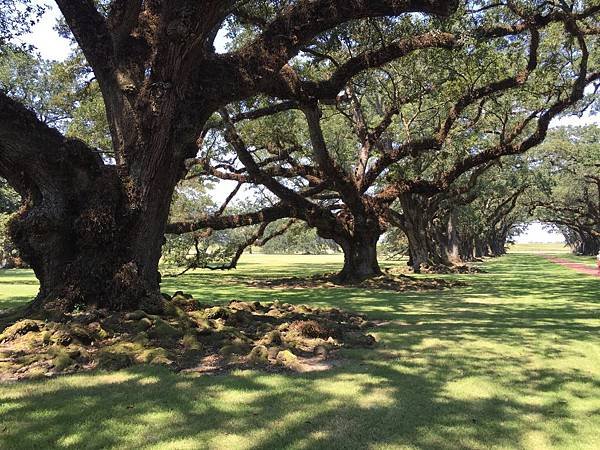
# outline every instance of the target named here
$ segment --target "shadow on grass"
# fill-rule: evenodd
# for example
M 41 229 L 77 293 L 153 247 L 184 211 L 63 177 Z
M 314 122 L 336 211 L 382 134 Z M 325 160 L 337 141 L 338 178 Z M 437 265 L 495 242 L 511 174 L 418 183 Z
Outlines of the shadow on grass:
M 599 424 L 597 394 L 600 388 L 600 347 L 599 280 L 573 273 L 540 258 L 523 255 L 512 255 L 489 263 L 486 274 L 448 277 L 469 282 L 467 287 L 443 291 L 399 293 L 338 288 L 316 289 L 252 289 L 240 283 L 245 277 L 291 276 L 295 270 L 276 272 L 259 267 L 246 267 L 238 274 L 221 276 L 216 283 L 214 274 L 198 273 L 165 282 L 165 291 L 184 289 L 203 302 L 223 302 L 232 299 L 268 301 L 275 298 L 292 303 L 334 306 L 363 312 L 389 323 L 375 330 L 380 344 L 376 350 L 345 350 L 346 364 L 331 371 L 301 375 L 267 374 L 253 371 L 235 372 L 229 375 L 197 377 L 172 373 L 160 367 L 141 367 L 115 373 L 91 373 L 45 381 L 18 383 L 0 386 L 0 448 L 228 448 L 272 449 L 287 448 L 317 448 L 330 449 L 399 446 L 432 450 L 454 448 L 593 448 Z
M 566 401 L 561 396 L 542 403 L 537 401 L 540 391 L 559 392 L 565 399 L 574 393 L 574 384 L 588 396 L 600 387 L 598 381 L 577 370 L 541 370 L 524 380 L 521 373 L 506 377 L 508 366 L 520 362 L 509 359 L 492 368 L 476 357 L 452 361 L 432 354 L 424 362 L 406 361 L 400 366 L 378 359 L 332 372 L 302 376 L 266 375 L 254 372 L 244 372 L 228 376 L 193 378 L 173 374 L 157 368 L 144 367 L 119 373 L 114 380 L 112 375 L 81 375 L 49 383 L 29 383 L 27 397 L 7 395 L 2 402 L 3 420 L 0 426 L 0 442 L 4 441 L 7 448 L 138 448 L 142 444 L 159 448 L 248 448 L 265 450 L 284 448 L 366 448 L 375 444 L 406 445 L 426 449 L 512 447 L 533 431 L 544 431 L 554 446 L 560 446 L 573 439 L 578 426 Z M 482 370 L 503 378 L 499 383 L 512 391 L 510 397 L 496 394 L 457 399 L 447 386 L 467 374 Z M 523 423 L 528 417 L 531 421 L 525 429 Z

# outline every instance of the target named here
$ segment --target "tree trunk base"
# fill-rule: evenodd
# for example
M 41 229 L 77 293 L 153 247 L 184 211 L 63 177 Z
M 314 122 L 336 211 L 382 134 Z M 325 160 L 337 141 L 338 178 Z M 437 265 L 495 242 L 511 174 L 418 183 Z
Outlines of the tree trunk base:
M 356 272 L 352 271 L 348 272 L 343 270 L 334 277 L 334 281 L 339 284 L 358 284 L 366 280 L 378 277 L 385 274 L 378 268 L 377 270 L 370 271 L 366 273 L 364 272 Z
M 362 282 L 368 279 L 377 277 L 383 275 L 377 260 L 377 243 L 379 236 L 378 234 L 373 236 L 368 236 L 368 238 L 358 239 L 356 241 L 343 243 L 341 246 L 344 252 L 344 266 L 342 270 L 335 278 L 336 282 L 340 284 L 354 284 Z

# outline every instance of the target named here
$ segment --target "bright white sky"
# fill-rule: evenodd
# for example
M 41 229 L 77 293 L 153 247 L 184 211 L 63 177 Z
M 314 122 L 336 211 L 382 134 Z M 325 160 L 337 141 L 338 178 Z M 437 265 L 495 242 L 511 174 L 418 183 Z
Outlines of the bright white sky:
M 564 239 L 563 234 L 552 231 L 548 231 L 542 223 L 538 222 L 531 222 L 524 232 L 515 238 L 515 242 L 520 243 L 564 243 Z
M 28 43 L 34 45 L 45 59 L 58 60 L 64 60 L 70 53 L 69 42 L 65 39 L 61 38 L 53 28 L 60 13 L 53 3 L 50 8 L 37 25 L 33 29 L 31 33 L 21 39 L 22 42 Z M 561 234 L 546 230 L 541 223 L 534 222 L 530 224 L 527 230 L 517 238 L 517 242 L 533 242 L 537 243 L 546 242 L 564 242 L 563 238 Z M 554 122 L 553 126 L 564 125 L 582 125 L 592 123 L 596 123 L 600 124 L 599 116 L 593 117 L 588 117 L 583 118 L 573 117 L 563 118 Z M 235 185 L 230 183 L 223 183 L 218 186 L 215 193 L 218 200 L 224 199 Z M 219 52 L 224 51 L 226 41 L 222 34 L 217 39 L 215 44 Z M 37 0 L 38 3 L 48 3 L 41 0 Z

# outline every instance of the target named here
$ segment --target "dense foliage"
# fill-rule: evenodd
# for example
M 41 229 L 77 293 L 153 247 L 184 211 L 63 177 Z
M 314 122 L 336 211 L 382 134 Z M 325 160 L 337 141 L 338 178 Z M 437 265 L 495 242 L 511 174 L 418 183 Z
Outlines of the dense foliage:
M 166 234 L 185 237 L 168 238 L 166 257 L 203 268 L 212 257 L 233 267 L 244 248 L 267 244 L 286 232 L 296 232 L 301 221 L 321 238 L 334 241 L 344 253 L 344 266 L 337 280 L 350 283 L 381 275 L 376 252 L 381 236 L 397 226 L 405 236 L 413 269 L 501 251 L 527 210 L 521 206 L 529 163 L 518 159 L 544 141 L 553 120 L 594 106 L 600 75 L 598 44 L 600 4 L 595 0 L 573 2 L 523 1 L 399 1 L 393 0 L 179 1 L 165 9 L 163 2 L 55 0 L 63 16 L 60 32 L 71 37 L 77 48 L 67 62 L 45 62 L 27 50 L 3 42 L 0 76 L 0 173 L 26 200 L 11 221 L 11 237 L 41 280 L 37 306 L 65 311 L 81 303 L 119 309 L 162 308 L 158 267 Z M 0 34 L 11 38 L 8 23 L 19 34 L 35 14 L 29 2 L 3 1 L 3 6 L 19 3 L 23 8 L 2 8 Z M 237 184 L 223 205 L 213 205 L 206 196 L 206 181 L 227 180 Z M 216 37 L 228 34 L 225 52 L 215 51 Z
M 554 224 L 562 231 L 568 244 L 572 247 L 574 252 L 588 255 L 595 254 L 600 251 L 600 128 L 595 125 L 578 127 L 564 127 L 555 130 L 537 153 L 543 161 L 538 170 L 545 172 L 548 181 L 546 188 L 537 200 L 537 217 L 542 221 Z

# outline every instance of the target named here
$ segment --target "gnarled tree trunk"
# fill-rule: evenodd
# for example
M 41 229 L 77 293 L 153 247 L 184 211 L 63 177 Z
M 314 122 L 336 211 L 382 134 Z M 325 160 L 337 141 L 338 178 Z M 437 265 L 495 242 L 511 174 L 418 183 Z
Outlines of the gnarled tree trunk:
M 139 193 L 148 185 L 141 184 L 135 188 L 123 182 L 124 177 L 117 172 L 116 166 L 105 164 L 99 154 L 79 141 L 64 138 L 61 134 L 38 121 L 32 113 L 0 93 L 0 171 L 18 191 L 23 199 L 22 207 L 9 223 L 9 231 L 24 260 L 31 265 L 40 283 L 40 291 L 32 307 L 67 310 L 77 304 L 92 304 L 113 309 L 158 308 L 160 303 L 158 265 L 171 196 L 177 179 L 176 175 L 153 178 L 161 180 L 162 186 L 143 198 Z
M 427 200 L 419 196 L 411 194 L 404 194 L 400 197 L 403 213 L 403 219 L 399 225 L 407 238 L 409 246 L 409 260 L 408 265 L 412 267 L 415 273 L 420 273 L 422 267 L 432 266 L 438 264 L 444 264 L 446 261 L 435 248 L 435 243 L 433 238 L 430 234 L 431 224 L 431 218 L 428 212 Z
M 342 270 L 337 277 L 340 282 L 345 283 L 351 283 L 360 282 L 378 276 L 382 274 L 377 258 L 377 244 L 380 234 L 373 231 L 373 233 L 356 235 L 351 239 L 343 239 L 338 242 L 342 249 L 344 254 L 344 265 Z
M 455 211 L 451 211 L 448 216 L 448 218 L 443 235 L 442 239 L 439 240 L 442 248 L 442 256 L 446 259 L 449 264 L 456 264 L 462 262 L 460 250 L 460 240 L 456 225 Z

